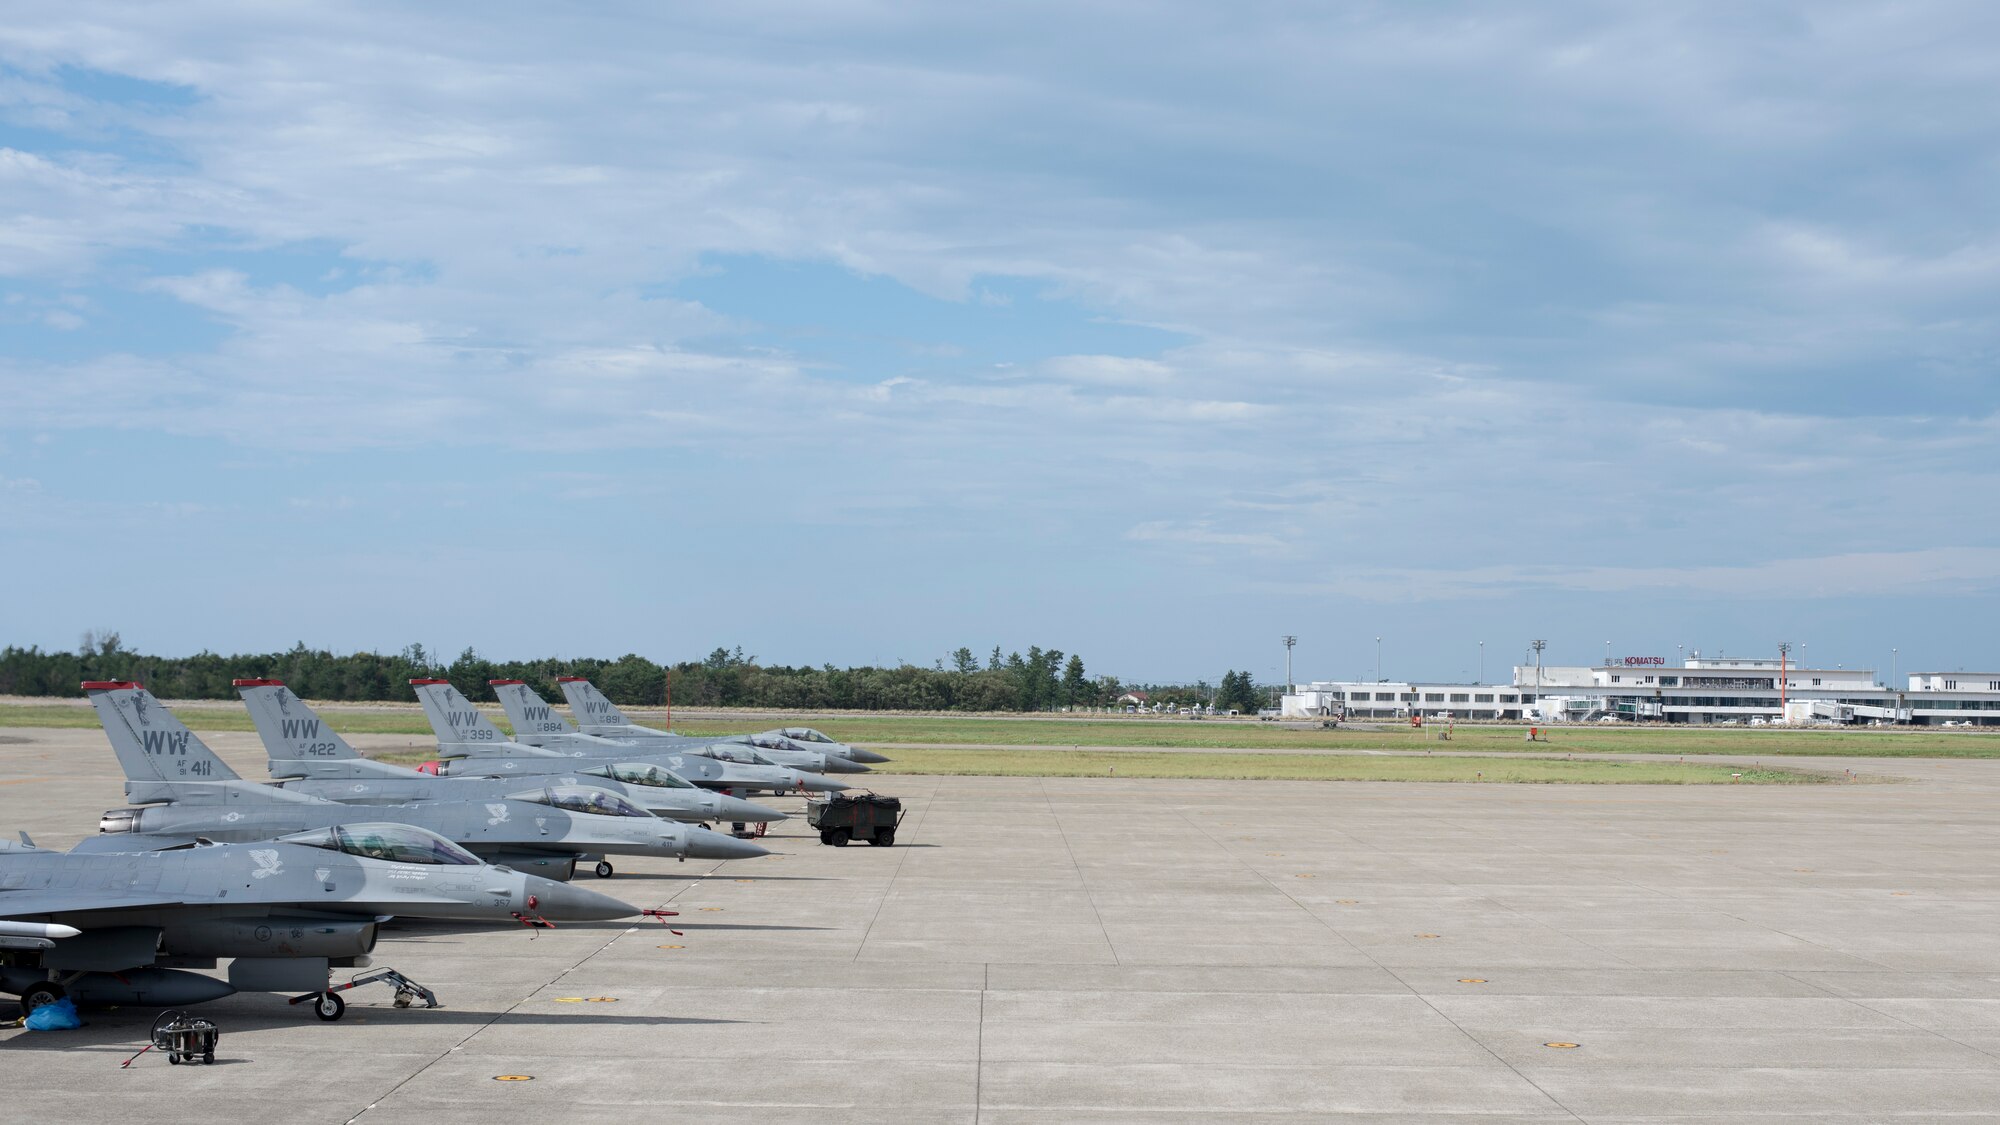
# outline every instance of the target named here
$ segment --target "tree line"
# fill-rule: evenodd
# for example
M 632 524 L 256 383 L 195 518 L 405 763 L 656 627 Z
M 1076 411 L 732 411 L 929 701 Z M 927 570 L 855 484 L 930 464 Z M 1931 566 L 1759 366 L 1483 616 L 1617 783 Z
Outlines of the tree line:
M 412 678 L 447 678 L 471 700 L 488 700 L 490 679 L 521 679 L 552 702 L 561 702 L 557 676 L 586 676 L 618 704 L 645 706 L 676 706 L 764 708 L 778 710 L 1042 711 L 1115 707 L 1127 691 L 1145 691 L 1151 702 L 1252 710 L 1261 705 L 1248 672 L 1228 672 L 1219 686 L 1127 684 L 1110 675 L 1089 675 L 1081 657 L 1052 648 L 1006 653 L 996 645 L 983 660 L 963 646 L 931 666 L 859 667 L 763 665 L 739 649 L 717 648 L 702 660 L 663 665 L 633 653 L 611 660 L 594 658 L 491 661 L 468 648 L 449 661 L 415 643 L 392 655 L 365 652 L 340 654 L 301 645 L 275 653 L 162 657 L 129 652 L 116 632 L 89 633 L 74 653 L 8 646 L 0 650 L 0 694 L 74 697 L 85 680 L 135 680 L 163 698 L 233 699 L 232 679 L 281 678 L 303 699 L 348 701 L 413 701 Z

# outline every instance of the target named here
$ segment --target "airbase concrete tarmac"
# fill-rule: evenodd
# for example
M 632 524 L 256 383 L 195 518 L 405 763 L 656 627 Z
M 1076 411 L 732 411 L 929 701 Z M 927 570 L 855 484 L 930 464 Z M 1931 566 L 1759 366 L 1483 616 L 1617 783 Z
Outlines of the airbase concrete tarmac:
M 175 1121 L 453 1123 L 605 1119 L 750 1122 L 955 1121 L 1754 1122 L 2000 1121 L 2000 761 L 1840 761 L 1800 764 L 1905 779 L 1895 784 L 1663 787 L 882 777 L 910 810 L 896 848 L 823 848 L 798 820 L 774 826 L 771 857 L 725 864 L 620 860 L 616 878 L 582 884 L 680 913 L 678 938 L 654 922 L 473 933 L 431 924 L 392 929 L 375 956 L 440 992 L 444 1011 L 394 1010 L 382 985 L 351 991 L 347 1019 L 328 1025 L 270 995 L 240 995 L 201 1009 L 224 1029 L 216 1067 L 171 1067 L 153 1053 L 118 1068 L 145 1040 L 152 1011 L 94 1012 L 79 1033 L 0 1032 L 0 1120 L 26 1122 Z M 98 731 L 0 731 L 0 828 L 66 848 L 123 801 L 111 756 Z M 251 735 L 205 736 L 249 778 L 264 775 Z

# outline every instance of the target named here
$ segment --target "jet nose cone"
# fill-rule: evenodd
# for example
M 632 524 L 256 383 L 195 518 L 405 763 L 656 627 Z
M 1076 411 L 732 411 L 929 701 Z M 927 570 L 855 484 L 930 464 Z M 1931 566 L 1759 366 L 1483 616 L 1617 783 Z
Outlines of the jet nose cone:
M 620 900 L 570 884 L 557 882 L 535 876 L 527 876 L 527 893 L 538 900 L 532 911 L 552 921 L 589 921 L 619 919 L 638 915 L 638 909 Z
M 857 761 L 829 755 L 825 757 L 825 773 L 862 773 L 871 772 L 869 767 Z
M 688 857 L 695 858 L 728 860 L 754 858 L 770 854 L 769 850 L 751 841 L 739 839 L 726 834 L 698 827 L 689 828 Z
M 844 791 L 853 787 L 848 784 L 823 775 L 807 772 L 799 772 L 799 777 L 801 786 L 808 791 L 817 792 L 835 792 Z
M 789 819 L 789 815 L 775 809 L 732 796 L 723 795 L 718 798 L 718 819 L 730 822 L 771 822 Z
M 869 764 L 877 764 L 886 763 L 892 760 L 885 756 L 875 752 L 857 747 L 849 747 L 845 757 L 857 762 Z

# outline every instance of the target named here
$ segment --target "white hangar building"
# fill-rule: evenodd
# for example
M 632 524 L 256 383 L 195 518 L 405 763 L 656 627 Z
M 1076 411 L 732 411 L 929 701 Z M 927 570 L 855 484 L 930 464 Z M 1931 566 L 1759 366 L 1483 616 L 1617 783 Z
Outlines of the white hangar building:
M 1911 673 L 1901 689 L 1878 684 L 1873 669 L 1812 669 L 1783 665 L 1778 658 L 1699 658 L 1671 666 L 1662 657 L 1628 657 L 1598 666 L 1515 666 L 1510 684 L 1387 681 L 1375 682 L 1321 681 L 1296 686 L 1282 701 L 1286 718 L 1345 717 L 1373 719 L 1442 718 L 1550 723 L 1617 719 L 1676 723 L 1777 722 L 1901 722 L 1922 725 L 2000 725 L 2000 673 Z

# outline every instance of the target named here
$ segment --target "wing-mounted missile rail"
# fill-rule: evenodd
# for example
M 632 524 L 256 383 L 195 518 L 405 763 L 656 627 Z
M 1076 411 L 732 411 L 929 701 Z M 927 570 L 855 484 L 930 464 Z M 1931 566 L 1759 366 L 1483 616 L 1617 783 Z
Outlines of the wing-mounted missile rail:
M 0 920 L 0 950 L 45 950 L 53 948 L 58 940 L 77 937 L 82 931 L 66 925 L 20 921 Z

